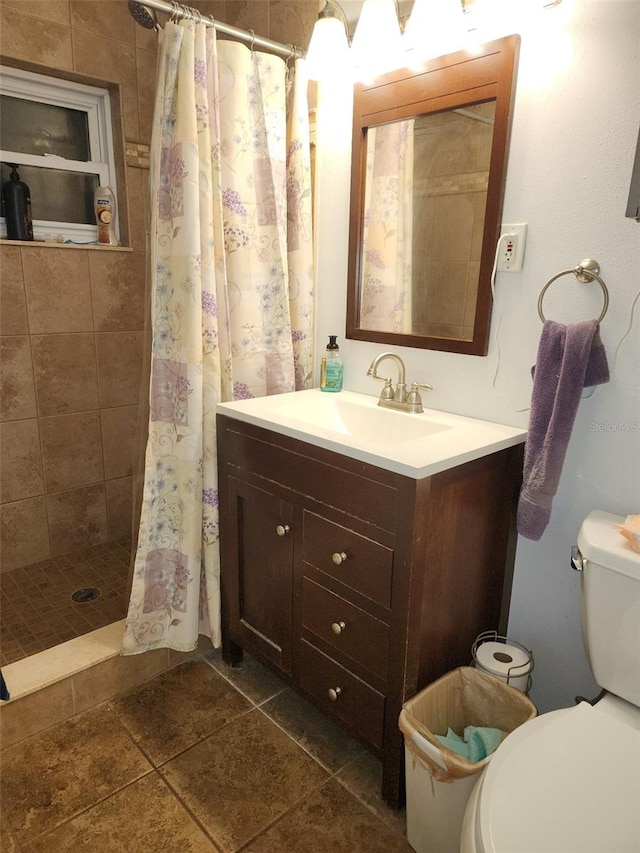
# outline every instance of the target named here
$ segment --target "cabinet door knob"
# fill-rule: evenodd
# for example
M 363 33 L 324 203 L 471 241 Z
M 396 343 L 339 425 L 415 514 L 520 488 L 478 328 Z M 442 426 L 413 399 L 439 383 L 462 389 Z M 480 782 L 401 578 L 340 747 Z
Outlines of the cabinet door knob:
M 342 692 L 340 686 L 335 688 L 330 688 L 328 691 L 328 696 L 330 700 L 334 702 L 338 700 Z
M 332 554 L 332 560 L 335 565 L 339 565 L 347 560 L 347 556 L 345 552 L 336 552 Z
M 282 537 L 286 535 L 290 530 L 290 526 L 287 524 L 283 525 L 278 525 L 276 528 L 276 532 L 278 536 Z
M 334 634 L 338 635 L 342 633 L 346 628 L 346 624 L 343 620 L 339 622 L 334 622 L 331 624 L 331 628 Z

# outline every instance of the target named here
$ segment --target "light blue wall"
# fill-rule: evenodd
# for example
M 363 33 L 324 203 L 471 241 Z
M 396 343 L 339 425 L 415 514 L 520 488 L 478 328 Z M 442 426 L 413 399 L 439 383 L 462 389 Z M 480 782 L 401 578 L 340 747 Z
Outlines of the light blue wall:
M 545 32 L 523 33 L 503 221 L 529 223 L 523 272 L 498 275 L 490 349 L 486 358 L 399 348 L 408 370 L 408 380 L 428 382 L 435 386 L 427 401 L 429 407 L 516 425 L 527 425 L 531 387 L 530 368 L 535 359 L 541 327 L 536 308 L 539 292 L 550 277 L 589 256 L 597 259 L 611 294 L 611 305 L 602 326 L 602 336 L 612 364 L 617 345 L 629 326 L 632 299 L 640 289 L 640 225 L 624 216 L 640 117 L 640 3 L 635 0 L 566 0 L 546 13 Z M 619 348 L 609 383 L 580 405 L 549 527 L 539 543 L 519 539 L 509 635 L 533 649 L 536 665 L 532 698 L 542 711 L 571 704 L 576 694 L 594 695 L 597 691 L 582 648 L 577 574 L 569 568 L 569 556 L 583 518 L 595 507 L 623 515 L 640 511 L 640 321 L 638 304 L 634 329 Z M 350 94 L 343 84 L 336 90 L 319 90 L 316 211 L 318 288 L 317 342 L 323 348 L 328 334 L 338 334 L 345 363 L 345 388 L 374 395 L 380 390 L 365 376 L 370 359 L 382 348 L 377 345 L 344 340 L 347 266 L 350 163 Z M 599 315 L 602 297 L 597 286 L 577 286 L 567 276 L 555 284 L 544 304 L 547 316 L 564 323 Z

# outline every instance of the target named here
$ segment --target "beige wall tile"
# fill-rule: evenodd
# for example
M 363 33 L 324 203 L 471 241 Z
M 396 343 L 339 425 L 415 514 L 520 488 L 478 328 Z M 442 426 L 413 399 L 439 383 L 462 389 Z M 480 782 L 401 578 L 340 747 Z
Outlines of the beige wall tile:
M 22 262 L 20 248 L 4 245 L 0 245 L 0 334 L 5 335 L 28 334 L 28 326 L 22 267 Z
M 103 408 L 136 404 L 140 395 L 140 373 L 142 362 L 143 332 L 102 332 L 96 334 L 100 403 Z
M 137 24 L 134 27 L 135 44 L 136 48 L 149 51 L 156 52 L 158 45 L 158 35 L 153 29 L 149 29 Z M 157 23 L 161 26 L 168 20 L 169 16 L 162 12 L 156 10 Z
M 117 479 L 107 480 L 105 484 L 109 535 L 111 542 L 131 538 L 132 530 L 132 478 L 128 476 Z
M 35 388 L 30 358 L 31 348 L 36 353 L 37 387 L 47 440 L 48 472 L 55 488 L 73 488 L 73 484 L 104 477 L 95 342 L 91 333 L 94 329 L 89 257 L 93 258 L 95 314 L 101 330 L 137 332 L 143 328 L 148 170 L 128 169 L 128 209 L 135 254 L 36 246 L 0 246 L 1 299 L 0 330 L 3 335 L 24 337 L 3 343 L 4 381 L 1 416 L 15 422 L 34 418 Z M 68 69 L 121 85 L 122 117 L 127 138 L 140 142 L 140 126 L 149 140 L 155 81 L 158 35 L 135 24 L 128 11 L 127 0 L 0 0 L 2 53 L 56 69 Z M 33 498 L 5 504 L 10 525 L 3 523 L 3 565 L 14 567 L 50 556 L 44 499 L 40 499 L 40 518 L 37 536 L 30 535 L 37 509 Z M 141 344 L 136 335 L 119 338 L 120 350 L 114 352 L 115 339 L 104 341 L 100 388 L 106 393 L 102 405 L 109 409 L 138 402 Z M 55 536 L 56 554 L 85 541 L 104 541 L 107 528 L 104 482 L 98 495 L 90 494 L 91 507 L 83 515 L 73 501 L 77 490 L 51 500 L 56 525 Z M 125 526 L 130 533 L 130 498 L 122 476 L 109 485 L 111 528 L 119 537 Z M 91 410 L 92 423 L 85 436 L 69 437 L 54 417 Z M 130 471 L 129 445 L 119 461 L 113 445 L 108 453 L 111 472 Z M 77 538 L 72 530 L 78 523 L 90 532 Z M 114 415 L 108 412 L 105 421 L 113 436 Z M 72 528 L 65 532 L 60 526 L 65 518 Z M 138 86 L 141 92 L 140 123 L 138 109 Z M 124 134 L 118 117 L 116 134 Z M 218 10 L 226 6 L 223 0 L 215 5 Z M 161 22 L 168 17 L 158 12 Z
M 480 266 L 480 262 L 471 262 L 468 264 L 467 277 L 467 286 L 465 298 L 465 306 L 463 322 L 468 327 L 473 327 L 475 320 L 475 316 L 477 300 L 478 285 Z
M 93 252 L 90 256 L 91 287 L 95 327 L 96 331 L 138 331 L 144 328 L 144 272 L 145 256 L 142 252 L 127 253 Z
M 487 193 L 484 191 L 474 193 L 474 212 L 470 252 L 470 260 L 479 262 L 481 258 L 483 237 L 484 237 L 484 224 L 486 208 Z
M 3 705 L 0 709 L 0 737 L 3 750 L 34 734 L 50 727 L 73 715 L 74 711 L 73 696 L 71 679 L 65 679 L 29 695 Z
M 73 65 L 72 58 L 71 31 L 68 26 L 28 14 L 21 10 L 1 4 L 0 9 L 0 30 L 2 34 L 2 52 L 7 56 L 58 69 L 72 69 Z
M 2 474 L 0 481 L 0 501 L 4 503 L 21 500 L 43 494 L 44 486 L 38 426 L 36 418 L 28 420 L 12 421 L 4 423 L 1 430 L 0 455 L 0 467 Z
M 445 262 L 456 261 L 467 262 L 469 258 L 469 249 L 473 227 L 474 213 L 474 194 L 470 193 L 440 196 L 435 199 L 433 237 L 430 253 L 430 257 L 435 261 Z M 451 234 L 457 235 L 457 239 L 451 240 Z
M 452 326 L 462 326 L 464 321 L 465 298 L 467 285 L 467 264 L 451 262 L 445 263 L 434 263 L 427 263 L 428 277 L 428 322 Z
M 139 132 L 138 141 L 148 144 L 151 142 L 152 124 L 155 102 L 156 78 L 156 53 L 151 51 L 137 49 L 136 54 L 136 62 L 138 90 Z
M 97 409 L 99 405 L 95 341 L 94 333 L 75 333 L 32 337 L 33 360 L 39 415 L 46 416 Z
M 74 69 L 79 72 L 90 75 L 119 84 L 121 88 L 123 122 L 126 139 L 139 141 L 138 105 L 136 67 L 134 42 L 127 43 L 106 38 L 84 31 L 74 30 L 73 51 Z
M 133 455 L 133 447 L 136 434 L 137 411 L 138 407 L 134 405 L 101 410 L 105 478 L 109 480 L 130 475 L 132 471 Z
M 148 181 L 148 169 L 128 166 L 127 171 L 127 188 L 129 208 L 129 229 L 131 244 L 134 249 L 143 253 L 146 249 L 147 232 L 149 228 Z
M 13 336 L 0 338 L 1 400 L 0 404 L 1 420 L 19 420 L 36 416 L 36 402 L 30 342 L 28 336 Z
M 69 0 L 3 0 L 3 3 L 6 7 L 14 9 L 22 14 L 27 14 L 42 18 L 66 26 L 70 26 Z
M 0 512 L 0 539 L 2 556 L 1 567 L 3 571 L 48 559 L 51 555 L 48 530 L 45 497 L 38 497 L 2 505 Z
M 226 22 L 234 26 L 248 29 L 247 22 L 252 21 L 258 16 L 263 16 L 268 22 L 269 0 L 232 0 L 232 2 L 228 2 L 226 10 L 227 20 Z M 267 29 L 259 35 L 268 36 Z
M 29 247 L 22 250 L 30 329 L 32 334 L 92 331 L 91 298 L 87 250 L 54 249 L 50 247 Z
M 144 654 L 129 656 L 118 656 L 74 675 L 73 680 L 76 708 L 78 712 L 92 707 L 100 702 L 113 697 L 152 678 L 168 668 L 168 650 L 158 649 Z
M 230 23 L 229 16 L 230 10 L 237 5 L 237 0 L 194 0 L 192 5 L 200 11 L 204 15 L 211 16 L 218 20 Z
M 41 436 L 46 488 L 46 492 L 57 492 L 95 483 L 104 479 L 100 417 L 99 412 L 93 411 L 40 418 Z
M 51 550 L 53 555 L 63 554 L 77 547 L 97 544 L 108 541 L 108 532 L 104 483 L 46 496 L 50 530 Z
M 134 34 L 135 22 L 129 13 L 126 0 L 101 0 L 97 2 L 93 0 L 71 0 L 70 4 L 72 28 L 76 37 L 76 31 L 84 31 L 130 45 L 134 42 Z M 96 76 L 100 76 L 96 71 Z
M 318 8 L 317 4 L 308 0 L 282 0 L 282 2 L 274 2 L 270 3 L 269 24 L 269 37 L 274 40 L 283 42 L 285 44 L 293 44 L 306 50 L 309 44 L 312 32 L 318 13 Z

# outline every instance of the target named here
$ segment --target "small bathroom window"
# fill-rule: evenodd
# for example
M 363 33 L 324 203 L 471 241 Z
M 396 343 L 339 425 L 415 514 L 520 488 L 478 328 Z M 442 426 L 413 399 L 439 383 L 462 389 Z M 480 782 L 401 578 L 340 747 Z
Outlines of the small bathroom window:
M 116 191 L 116 180 L 109 91 L 105 89 L 3 66 L 0 70 L 0 169 L 2 182 L 9 180 L 12 163 L 18 166 L 20 179 L 29 186 L 35 238 L 43 238 L 48 235 L 61 234 L 65 240 L 83 243 L 95 241 L 97 236 L 93 202 L 95 189 L 101 185 L 109 185 Z M 7 236 L 3 215 L 0 224 L 0 236 Z M 117 218 L 115 235 L 119 236 Z

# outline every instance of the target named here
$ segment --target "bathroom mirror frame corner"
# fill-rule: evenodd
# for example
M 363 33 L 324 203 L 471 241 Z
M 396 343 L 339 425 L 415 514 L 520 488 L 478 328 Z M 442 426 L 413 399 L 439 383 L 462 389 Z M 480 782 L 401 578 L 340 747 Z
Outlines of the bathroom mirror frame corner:
M 406 68 L 387 73 L 366 84 L 355 84 L 354 103 L 346 338 L 388 345 L 413 347 L 482 356 L 487 354 L 492 305 L 491 276 L 501 221 L 520 39 L 519 35 L 511 35 L 480 46 L 472 51 L 461 51 L 423 62 L 417 70 Z M 412 325 L 410 331 L 397 331 L 390 328 L 368 328 L 362 308 L 364 289 L 365 205 L 367 170 L 367 138 L 369 130 L 427 116 L 441 116 L 457 111 L 468 112 L 494 102 L 493 129 L 486 182 L 486 199 L 479 257 L 476 299 L 466 309 L 469 332 L 456 338 L 455 332 L 448 332 L 447 336 L 418 332 Z M 414 273 L 411 282 L 411 299 L 413 303 L 426 294 L 427 286 L 421 276 Z M 446 303 L 448 294 L 442 293 L 438 297 Z M 414 223 L 413 232 L 423 233 Z

